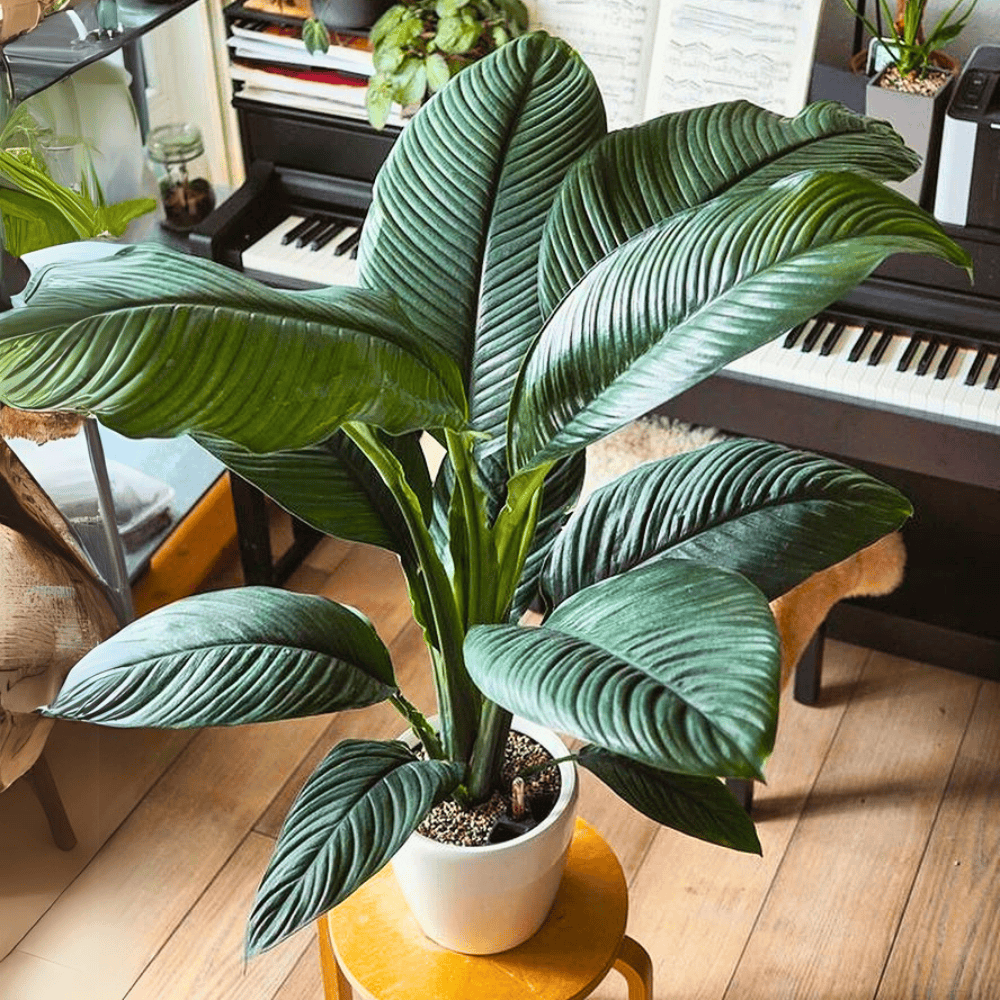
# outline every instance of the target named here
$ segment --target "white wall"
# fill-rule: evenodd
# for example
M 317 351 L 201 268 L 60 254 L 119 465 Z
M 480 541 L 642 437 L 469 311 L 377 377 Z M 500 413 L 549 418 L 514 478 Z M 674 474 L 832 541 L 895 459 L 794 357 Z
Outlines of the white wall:
M 851 54 L 850 50 L 853 39 L 853 20 L 842 0 L 824 0 L 817 46 L 817 61 L 843 69 Z M 965 28 L 958 38 L 946 46 L 946 51 L 962 62 L 977 45 L 987 43 L 1000 44 L 1000 0 L 980 0 Z M 925 26 L 933 25 L 954 0 L 929 0 L 925 17 Z M 878 0 L 867 0 L 866 11 L 868 18 L 874 22 L 874 8 Z M 895 0 L 889 0 L 890 9 L 895 10 Z

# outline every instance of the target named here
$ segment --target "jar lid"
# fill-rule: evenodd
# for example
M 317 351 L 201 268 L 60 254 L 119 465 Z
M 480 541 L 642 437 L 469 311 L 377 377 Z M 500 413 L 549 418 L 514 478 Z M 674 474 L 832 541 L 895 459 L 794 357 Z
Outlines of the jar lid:
M 158 162 L 167 163 L 180 160 L 185 161 L 201 155 L 205 150 L 200 129 L 192 123 L 161 125 L 150 132 L 147 142 L 147 151 L 150 158 Z

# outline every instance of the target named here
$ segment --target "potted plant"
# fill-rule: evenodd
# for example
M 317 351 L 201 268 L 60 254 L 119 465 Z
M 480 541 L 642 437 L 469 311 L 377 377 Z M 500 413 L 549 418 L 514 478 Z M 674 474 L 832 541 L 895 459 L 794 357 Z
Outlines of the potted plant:
M 277 720 L 389 701 L 422 744 L 350 740 L 333 747 L 292 806 L 249 919 L 248 952 L 268 948 L 350 894 L 404 846 L 438 802 L 463 812 L 499 787 L 513 713 L 586 742 L 572 757 L 643 813 L 685 833 L 740 850 L 760 851 L 756 831 L 717 777 L 758 777 L 776 732 L 779 649 L 768 600 L 899 526 L 910 507 L 895 490 L 836 463 L 761 442 L 733 441 L 643 466 L 595 493 L 568 517 L 581 483 L 586 447 L 835 301 L 894 252 L 926 252 L 966 267 L 969 260 L 922 210 L 880 182 L 912 171 L 915 160 L 891 129 L 826 103 L 786 120 L 742 101 L 676 114 L 607 135 L 601 97 L 586 66 L 564 43 L 535 32 L 516 39 L 458 75 L 420 110 L 398 140 L 377 179 L 359 255 L 360 287 L 291 292 L 270 289 L 210 262 L 140 245 L 99 263 L 50 267 L 33 278 L 23 307 L 0 316 L 0 399 L 17 407 L 86 410 L 127 435 L 188 433 L 294 513 L 332 535 L 385 547 L 398 554 L 429 647 L 440 715 L 433 724 L 398 689 L 388 652 L 362 614 L 321 598 L 256 587 L 195 596 L 148 615 L 98 647 L 76 666 L 45 714 L 113 725 L 200 726 Z M 415 436 L 425 431 L 441 441 L 447 456 L 433 477 Z M 521 626 L 522 611 L 539 600 L 542 626 Z
M 376 128 L 383 128 L 394 101 L 405 107 L 420 104 L 428 94 L 439 90 L 461 69 L 495 50 L 527 29 L 527 10 L 522 0 L 403 0 L 389 8 L 373 26 L 370 34 L 375 71 L 369 82 L 366 98 L 369 119 Z
M 883 17 L 889 28 L 889 37 L 881 38 L 879 29 L 858 12 L 851 0 L 842 1 L 864 24 L 873 37 L 880 40 L 892 61 L 871 80 L 866 90 L 866 114 L 889 121 L 921 159 L 921 165 L 910 177 L 898 184 L 899 191 L 928 208 L 933 195 L 937 156 L 945 111 L 957 70 L 957 64 L 941 60 L 941 48 L 960 33 L 974 10 L 977 0 L 958 0 L 945 10 L 930 30 L 925 32 L 923 24 L 927 0 L 897 0 L 896 16 L 891 13 L 887 0 L 879 0 Z

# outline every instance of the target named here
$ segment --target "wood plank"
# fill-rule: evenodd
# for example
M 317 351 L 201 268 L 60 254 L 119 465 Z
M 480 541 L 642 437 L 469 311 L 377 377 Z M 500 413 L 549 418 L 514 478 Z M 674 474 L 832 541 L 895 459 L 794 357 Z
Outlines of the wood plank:
M 272 1000 L 321 1000 L 324 995 L 323 979 L 317 945 L 315 941 L 301 955 L 292 972 L 274 996 Z
M 262 955 L 244 962 L 245 923 L 256 889 L 274 846 L 269 838 L 249 834 L 158 954 L 144 971 L 128 995 L 129 1000 L 261 1000 L 272 997 L 291 973 L 300 957 L 307 952 L 316 962 L 312 924 Z
M 962 745 L 888 964 L 877 995 L 882 1000 L 909 998 L 973 1000 L 995 995 L 1000 981 L 1000 821 L 1000 683 L 985 683 Z
M 977 679 L 873 653 L 821 772 L 725 997 L 734 998 L 766 995 L 771 1000 L 795 997 L 873 996 L 922 856 L 981 683 Z
M 27 782 L 19 781 L 0 797 L 0 828 L 3 832 L 0 854 L 0 885 L 3 897 L 0 913 L 0 958 L 7 955 L 84 868 L 131 811 L 192 738 L 193 734 L 151 730 L 116 730 L 58 720 L 46 745 L 46 755 L 78 842 L 73 851 L 65 852 L 54 845 L 40 806 Z
M 78 971 L 19 952 L 14 952 L 0 963 L 0 996 L 7 1000 L 115 1000 L 102 984 L 82 976 Z
M 318 593 L 333 600 L 350 605 L 360 610 L 370 618 L 383 641 L 388 645 L 412 617 L 405 581 L 398 558 L 394 553 L 371 546 L 357 544 L 351 546 L 332 571 Z M 318 558 L 325 558 L 326 553 L 316 552 Z M 316 566 L 315 561 L 310 558 L 307 565 Z
M 665 829 L 659 831 L 631 886 L 631 909 L 628 933 L 649 950 L 654 963 L 654 981 L 668 984 L 672 994 L 690 1000 L 717 1000 L 722 995 L 751 933 L 758 912 L 782 860 L 816 776 L 830 748 L 845 712 L 846 701 L 870 653 L 858 648 L 827 641 L 824 666 L 824 686 L 818 706 L 803 706 L 792 700 L 790 687 L 783 693 L 776 749 L 766 768 L 769 784 L 756 789 L 754 812 L 763 849 L 763 858 L 706 844 Z M 617 989 L 614 977 L 608 977 L 606 990 Z M 764 993 L 745 995 L 771 998 L 770 985 Z
M 20 950 L 78 970 L 93 977 L 101 976 L 114 997 L 122 997 L 249 831 L 253 823 L 322 731 L 326 717 L 287 722 L 201 731 L 102 850 L 18 946 Z

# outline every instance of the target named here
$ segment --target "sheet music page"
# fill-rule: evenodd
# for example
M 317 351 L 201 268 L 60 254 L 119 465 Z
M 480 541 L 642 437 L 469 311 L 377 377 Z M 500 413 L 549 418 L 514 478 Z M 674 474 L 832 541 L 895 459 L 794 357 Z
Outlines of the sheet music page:
M 661 0 L 656 44 L 651 57 L 650 75 L 643 119 L 669 112 L 742 98 L 781 114 L 793 115 L 802 109 L 807 99 L 822 0 Z
M 528 0 L 531 28 L 544 30 L 564 40 L 578 52 L 594 74 L 603 96 L 610 129 L 621 128 L 640 121 L 645 101 L 657 22 L 658 0 Z

